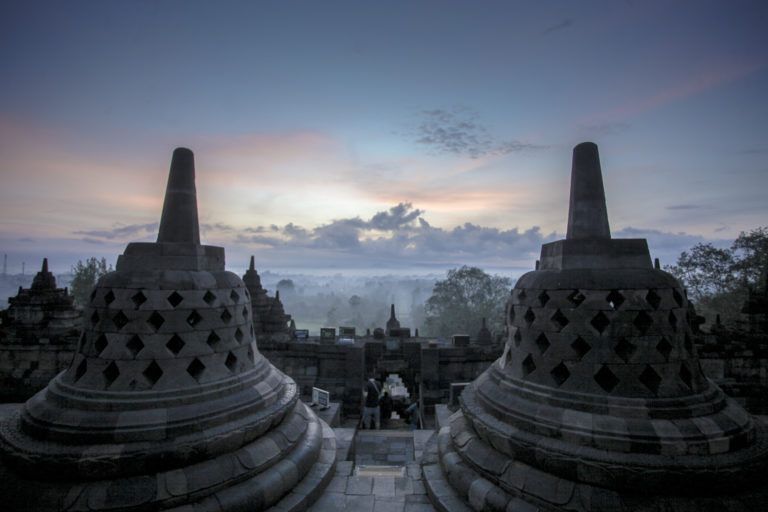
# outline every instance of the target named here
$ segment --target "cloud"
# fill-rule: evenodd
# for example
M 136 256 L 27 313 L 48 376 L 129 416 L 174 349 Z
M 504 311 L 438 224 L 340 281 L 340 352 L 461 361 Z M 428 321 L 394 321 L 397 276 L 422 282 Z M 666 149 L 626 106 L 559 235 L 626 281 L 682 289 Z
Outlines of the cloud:
M 571 27 L 573 24 L 573 19 L 567 18 L 556 24 L 544 29 L 541 33 L 541 35 L 547 35 L 557 31 L 565 29 Z
M 703 205 L 689 204 L 679 204 L 677 205 L 671 205 L 666 207 L 667 210 L 692 210 L 705 208 L 705 206 Z
M 584 124 L 580 125 L 579 128 L 583 133 L 589 134 L 595 136 L 602 136 L 619 135 L 629 131 L 631 124 L 624 122 L 596 122 L 598 123 Z
M 665 232 L 660 230 L 630 227 L 626 227 L 611 234 L 615 238 L 644 238 L 647 240 L 652 257 L 658 257 L 661 261 L 662 265 L 675 263 L 681 252 L 689 250 L 693 246 L 698 243 L 711 243 L 718 247 L 729 247 L 733 240 L 721 238 L 710 239 L 700 235 L 696 235 L 683 232 Z
M 371 219 L 368 224 L 372 229 L 386 230 L 397 229 L 403 226 L 407 226 L 424 213 L 423 210 L 413 208 L 411 203 L 401 203 L 385 211 L 376 213 Z
M 598 119 L 625 119 L 676 101 L 691 97 L 726 84 L 740 80 L 764 68 L 768 62 L 764 58 L 757 60 L 750 60 L 746 59 L 736 60 L 729 58 L 712 58 L 705 66 L 698 69 L 688 70 L 687 75 L 675 82 L 655 91 L 649 95 L 630 99 L 610 110 L 594 117 Z
M 155 223 L 123 225 L 117 224 L 111 229 L 99 230 L 84 230 L 74 231 L 73 234 L 82 235 L 87 236 L 89 243 L 99 239 L 114 240 L 123 240 L 141 237 L 145 237 L 156 233 L 159 225 L 156 221 Z
M 417 263 L 422 261 L 463 262 L 495 261 L 520 257 L 526 260 L 535 259 L 541 244 L 555 238 L 555 234 L 543 235 L 537 226 L 524 231 L 514 228 L 506 230 L 480 226 L 469 222 L 451 229 L 434 227 L 422 216 L 425 212 L 409 203 L 404 202 L 375 214 L 367 220 L 356 217 L 338 219 L 311 229 L 306 229 L 291 223 L 279 228 L 277 232 L 253 234 L 253 229 L 245 228 L 235 242 L 242 244 L 252 244 L 285 252 L 301 252 L 305 254 L 334 254 L 348 258 L 358 257 L 367 261 L 386 260 L 407 264 Z
M 448 154 L 459 156 L 468 156 L 474 159 L 488 155 L 502 155 L 516 152 L 547 148 L 544 146 L 526 143 L 516 140 L 499 140 L 490 133 L 479 121 L 477 113 L 465 108 L 455 108 L 450 110 L 442 109 L 424 110 L 420 112 L 420 121 L 416 129 L 415 142 L 425 146 L 435 153 Z

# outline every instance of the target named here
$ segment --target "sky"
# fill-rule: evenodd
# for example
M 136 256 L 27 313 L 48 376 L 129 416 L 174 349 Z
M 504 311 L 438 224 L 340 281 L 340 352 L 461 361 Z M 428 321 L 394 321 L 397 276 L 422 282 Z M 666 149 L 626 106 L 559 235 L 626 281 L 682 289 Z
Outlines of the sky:
M 78 260 L 97 255 L 113 263 L 128 242 L 155 240 L 172 148 L 183 145 L 195 151 L 199 211 L 203 243 L 225 246 L 230 269 L 243 269 L 253 253 L 261 270 L 340 273 L 431 273 L 466 264 L 515 276 L 533 267 L 542 243 L 564 237 L 572 147 L 587 139 L 599 145 L 613 237 L 647 237 L 652 253 L 666 264 L 697 242 L 727 245 L 742 231 L 768 225 L 768 2 L 759 1 L 365 2 L 0 1 L 0 253 L 7 254 L 9 274 L 37 268 L 45 255 L 54 271 L 65 272 Z

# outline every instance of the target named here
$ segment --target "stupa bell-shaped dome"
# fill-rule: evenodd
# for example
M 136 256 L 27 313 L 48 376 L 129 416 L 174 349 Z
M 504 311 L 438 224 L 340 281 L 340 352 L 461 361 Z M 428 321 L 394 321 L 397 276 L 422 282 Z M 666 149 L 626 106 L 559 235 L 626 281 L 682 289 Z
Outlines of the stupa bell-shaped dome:
M 194 159 L 191 150 L 178 148 L 173 155 L 157 243 L 130 243 L 118 260 L 115 271 L 103 276 L 95 287 L 84 316 L 83 334 L 71 365 L 0 427 L 0 444 L 13 471 L 6 485 L 13 489 L 12 501 L 37 510 L 162 510 L 194 505 L 195 510 L 243 509 L 260 510 L 279 503 L 288 510 L 305 505 L 331 477 L 335 443 L 332 432 L 299 400 L 295 383 L 270 364 L 257 350 L 251 316 L 250 294 L 239 276 L 224 270 L 224 248 L 200 245 L 194 177 Z
M 597 146 L 586 142 L 574 148 L 567 239 L 543 245 L 538 270 L 523 275 L 512 290 L 507 307 L 508 338 L 502 356 L 463 392 L 461 411 L 452 417 L 450 426 L 442 429 L 424 468 L 428 486 L 441 508 L 462 510 L 467 502 L 476 510 L 567 510 L 571 511 L 664 510 L 735 510 L 752 503 L 768 504 L 763 475 L 768 463 L 768 438 L 763 427 L 703 375 L 695 352 L 685 291 L 673 276 L 653 267 L 645 239 L 611 239 Z

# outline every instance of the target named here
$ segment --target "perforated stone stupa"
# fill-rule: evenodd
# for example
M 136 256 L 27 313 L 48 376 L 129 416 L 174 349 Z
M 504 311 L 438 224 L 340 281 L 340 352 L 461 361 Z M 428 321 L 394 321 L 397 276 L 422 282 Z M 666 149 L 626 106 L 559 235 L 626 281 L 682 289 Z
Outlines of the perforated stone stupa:
M 315 499 L 331 477 L 335 463 L 335 439 L 331 430 L 299 400 L 295 383 L 271 365 L 258 351 L 252 325 L 249 293 L 240 277 L 224 270 L 224 249 L 200 244 L 192 152 L 179 147 L 173 155 L 157 243 L 130 243 L 118 260 L 116 270 L 99 279 L 86 310 L 83 332 L 72 365 L 0 425 L 0 447 L 3 453 L 1 491 L 4 510 L 196 510 L 299 510 Z
M 463 392 L 460 409 L 438 433 L 422 466 L 433 503 L 441 510 L 548 511 L 768 510 L 768 439 L 765 429 L 702 374 L 692 342 L 685 291 L 673 276 L 653 268 L 645 239 L 611 239 L 597 146 L 585 142 L 574 149 L 567 237 L 542 246 L 539 269 L 518 279 L 507 306 L 509 336 L 502 356 Z

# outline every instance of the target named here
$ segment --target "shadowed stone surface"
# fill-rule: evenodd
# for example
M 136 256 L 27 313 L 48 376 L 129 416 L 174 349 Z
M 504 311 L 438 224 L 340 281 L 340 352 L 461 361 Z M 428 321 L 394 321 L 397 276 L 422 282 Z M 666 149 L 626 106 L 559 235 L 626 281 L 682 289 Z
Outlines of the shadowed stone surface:
M 4 401 L 24 401 L 44 387 L 55 376 L 69 365 L 78 342 L 81 314 L 74 306 L 74 301 L 67 289 L 57 288 L 55 277 L 48 269 L 48 260 L 44 257 L 41 270 L 36 275 L 29 289 L 19 288 L 18 295 L 9 298 L 9 308 L 1 313 L 0 330 L 0 398 Z
M 428 493 L 439 510 L 571 510 L 575 511 L 752 510 L 768 508 L 768 489 L 763 476 L 768 465 L 768 440 L 764 424 L 758 423 L 702 374 L 693 344 L 688 305 L 684 290 L 672 276 L 653 267 L 645 240 L 610 240 L 596 146 L 588 143 L 575 147 L 568 239 L 543 245 L 539 270 L 525 274 L 517 282 L 507 303 L 508 338 L 503 355 L 462 393 L 460 408 L 427 446 L 423 467 Z
M 315 500 L 332 476 L 337 454 L 334 433 L 299 400 L 295 383 L 271 365 L 258 351 L 251 319 L 249 291 L 237 276 L 224 270 L 223 248 L 199 245 L 192 152 L 179 148 L 174 155 L 157 243 L 131 243 L 118 260 L 116 270 L 99 279 L 85 311 L 83 333 L 70 366 L 20 409 L 0 422 L 0 446 L 5 467 L 0 488 L 10 510 L 268 510 L 302 510 Z

